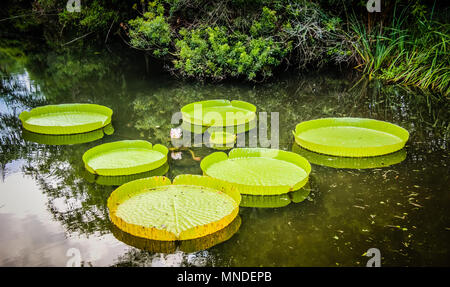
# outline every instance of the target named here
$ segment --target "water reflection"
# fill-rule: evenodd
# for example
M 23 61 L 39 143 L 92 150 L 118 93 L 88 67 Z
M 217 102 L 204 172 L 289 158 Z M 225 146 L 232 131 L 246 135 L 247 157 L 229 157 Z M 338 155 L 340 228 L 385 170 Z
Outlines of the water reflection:
M 113 124 L 109 124 L 103 128 L 99 129 L 89 132 L 77 134 L 61 135 L 54 135 L 40 134 L 29 131 L 25 129 L 22 129 L 22 138 L 27 141 L 48 145 L 68 145 L 85 143 L 95 141 L 99 139 L 103 138 L 104 135 L 110 135 L 114 133 L 114 129 L 112 125 Z
M 124 232 L 112 224 L 111 230 L 113 234 L 118 240 L 142 250 L 157 253 L 173 253 L 179 250 L 187 253 L 191 253 L 208 249 L 212 247 L 228 240 L 238 231 L 241 224 L 241 219 L 239 214 L 231 223 L 224 228 L 216 232 L 200 238 L 188 240 L 176 241 L 166 241 L 152 240 L 134 236 L 125 232 Z
M 326 166 L 336 168 L 359 169 L 379 168 L 383 167 L 387 167 L 401 162 L 406 159 L 407 153 L 405 148 L 401 150 L 393 153 L 381 156 L 369 157 L 354 158 L 350 157 L 339 157 L 316 153 L 303 148 L 298 145 L 295 142 L 292 147 L 292 151 L 299 154 L 307 159 L 310 163 L 318 165 Z
M 84 172 L 84 176 L 87 181 L 91 183 L 95 183 L 100 185 L 113 186 L 119 186 L 128 182 L 139 179 L 144 178 L 155 176 L 162 176 L 166 175 L 169 169 L 169 164 L 166 162 L 161 166 L 153 170 L 136 174 L 129 175 L 123 176 L 101 176 L 93 174 L 87 171 Z
M 311 191 L 310 184 L 308 181 L 305 186 L 298 190 L 290 192 L 285 194 L 265 196 L 251 195 L 247 195 L 243 194 L 241 195 L 242 199 L 241 200 L 240 207 L 266 208 L 278 208 L 286 206 L 292 203 L 298 203 L 303 201 L 307 198 Z

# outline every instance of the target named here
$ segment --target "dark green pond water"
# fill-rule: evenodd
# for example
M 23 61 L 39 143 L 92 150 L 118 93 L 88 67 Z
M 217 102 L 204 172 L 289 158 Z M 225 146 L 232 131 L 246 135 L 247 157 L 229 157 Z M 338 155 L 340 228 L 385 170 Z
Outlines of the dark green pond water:
M 266 84 L 238 84 L 234 83 L 202 84 L 179 80 L 150 67 L 148 73 L 143 56 L 124 56 L 122 52 L 83 48 L 58 52 L 38 52 L 25 55 L 18 53 L 5 54 L 0 57 L 1 77 L 0 114 L 0 266 L 65 266 L 77 254 L 84 265 L 109 266 L 365 266 L 369 258 L 364 255 L 369 248 L 380 249 L 382 266 L 423 266 L 450 265 L 449 116 L 449 101 L 398 86 L 383 86 L 378 82 L 357 81 L 339 72 L 300 74 L 292 72 Z M 87 177 L 81 159 L 85 150 L 102 143 L 125 139 L 142 139 L 171 147 L 170 129 L 178 126 L 171 123 L 172 115 L 187 104 L 201 99 L 242 99 L 256 105 L 259 111 L 279 113 L 279 149 L 299 151 L 291 133 L 297 123 L 306 120 L 334 116 L 366 117 L 388 121 L 406 128 L 410 133 L 410 139 L 401 154 L 369 162 L 359 161 L 341 163 L 311 155 L 312 171 L 308 187 L 309 195 L 303 202 L 295 203 L 284 200 L 283 207 L 273 208 L 240 207 L 240 220 L 228 234 L 219 235 L 220 240 L 208 239 L 210 244 L 190 242 L 188 247 L 182 245 L 172 246 L 130 239 L 114 229 L 109 222 L 106 201 L 114 186 L 99 185 Z M 74 102 L 103 104 L 113 109 L 114 134 L 88 143 L 71 145 L 47 145 L 25 140 L 18 117 L 21 112 L 41 105 Z M 179 174 L 201 174 L 199 159 L 215 151 L 206 147 L 176 149 L 169 153 L 169 169 L 166 175 L 172 179 Z M 365 169 L 344 168 L 366 166 L 373 167 Z

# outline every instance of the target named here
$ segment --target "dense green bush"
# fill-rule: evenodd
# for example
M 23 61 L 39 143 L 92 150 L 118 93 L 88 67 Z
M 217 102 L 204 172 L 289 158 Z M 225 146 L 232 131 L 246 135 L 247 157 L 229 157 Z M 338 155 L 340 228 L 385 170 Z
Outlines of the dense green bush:
M 182 38 L 176 41 L 177 58 L 174 61 L 174 69 L 182 75 L 187 76 L 201 78 L 223 79 L 227 76 L 238 77 L 246 77 L 250 80 L 254 79 L 258 75 L 265 77 L 272 75 L 272 69 L 279 65 L 288 50 L 270 38 L 256 37 L 254 38 L 244 34 L 238 33 L 229 36 L 225 27 L 201 27 L 196 29 L 181 29 L 179 33 Z
M 129 21 L 130 26 L 130 30 L 129 34 L 131 41 L 130 40 L 131 45 L 137 48 L 151 51 L 152 55 L 156 57 L 164 56 L 168 53 L 169 45 L 172 42 L 171 29 L 164 16 L 164 9 L 162 5 L 156 5 L 156 2 L 151 2 L 149 6 L 151 10 L 143 14 L 143 16 Z
M 128 32 L 130 43 L 135 48 L 147 50 L 154 56 L 172 60 L 171 71 L 178 75 L 200 79 L 210 79 L 219 80 L 229 77 L 257 80 L 272 76 L 274 70 L 283 63 L 290 65 L 297 64 L 301 69 L 313 64 L 320 66 L 330 61 L 339 62 L 349 61 L 349 48 L 340 33 L 341 19 L 327 16 L 317 4 L 305 0 L 293 1 L 282 0 L 276 1 L 212 1 L 193 1 L 189 3 L 182 0 L 169 0 L 161 1 L 155 0 L 144 7 L 146 12 L 134 19 L 129 21 Z M 188 4 L 190 9 L 184 9 Z

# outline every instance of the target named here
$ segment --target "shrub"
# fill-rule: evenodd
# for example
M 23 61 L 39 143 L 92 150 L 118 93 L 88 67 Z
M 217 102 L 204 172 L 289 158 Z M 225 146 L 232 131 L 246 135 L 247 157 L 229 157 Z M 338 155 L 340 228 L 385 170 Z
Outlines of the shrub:
M 306 1 L 264 1 L 243 2 L 239 1 L 198 1 L 188 2 L 181 0 L 159 0 L 149 3 L 146 13 L 129 22 L 130 26 L 129 33 L 131 45 L 139 49 L 147 50 L 154 56 L 170 59 L 173 64 L 170 71 L 185 77 L 220 80 L 228 77 L 243 78 L 252 81 L 266 78 L 272 76 L 273 72 L 281 63 L 296 64 L 302 68 L 315 63 L 319 65 L 338 59 L 345 61 L 348 54 L 339 36 L 340 19 L 327 17 L 317 4 Z
M 183 29 L 179 32 L 182 38 L 176 41 L 177 57 L 174 61 L 174 69 L 184 76 L 202 78 L 211 78 L 217 80 L 223 79 L 228 75 L 234 77 L 245 77 L 249 80 L 253 80 L 259 75 L 264 78 L 272 75 L 272 69 L 279 65 L 287 51 L 279 44 L 268 38 L 264 38 L 260 37 L 254 38 L 244 34 L 238 33 L 231 35 L 225 27 L 203 27 L 190 30 Z

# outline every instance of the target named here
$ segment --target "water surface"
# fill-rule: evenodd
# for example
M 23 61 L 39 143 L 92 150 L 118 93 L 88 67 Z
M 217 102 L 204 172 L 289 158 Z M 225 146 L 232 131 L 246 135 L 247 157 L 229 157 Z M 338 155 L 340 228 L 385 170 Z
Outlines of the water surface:
M 72 255 L 71 248 L 78 249 L 84 265 L 102 266 L 365 266 L 368 258 L 363 255 L 370 247 L 381 250 L 381 266 L 450 266 L 450 232 L 449 145 L 449 107 L 448 100 L 397 86 L 384 86 L 377 82 L 359 82 L 339 72 L 300 74 L 292 73 L 265 84 L 211 83 L 200 84 L 177 79 L 150 67 L 150 73 L 146 73 L 145 60 L 114 51 L 93 49 L 69 50 L 61 52 L 28 53 L 26 57 L 2 57 L 0 61 L 1 73 L 0 122 L 0 266 L 65 266 Z M 241 207 L 239 215 L 242 221 L 239 229 L 229 240 L 209 248 L 193 252 L 175 248 L 154 252 L 133 247 L 116 238 L 114 228 L 109 222 L 106 201 L 114 186 L 99 185 L 87 177 L 81 158 L 85 150 L 102 143 L 125 139 L 141 139 L 170 146 L 170 129 L 179 125 L 171 124 L 172 115 L 188 103 L 209 99 L 245 100 L 253 104 L 262 112 L 270 112 L 279 112 L 280 149 L 296 151 L 292 134 L 296 124 L 302 121 L 324 117 L 365 117 L 388 121 L 403 127 L 411 133 L 405 149 L 406 155 L 393 165 L 387 166 L 381 161 L 376 168 L 356 169 L 313 164 L 309 185 L 310 192 L 306 200 L 276 208 Z M 46 145 L 24 140 L 18 115 L 23 111 L 42 105 L 74 102 L 102 104 L 113 109 L 114 134 L 87 143 L 72 145 Z M 201 174 L 199 160 L 214 151 L 206 147 L 170 150 L 168 175 L 171 179 L 180 174 Z

